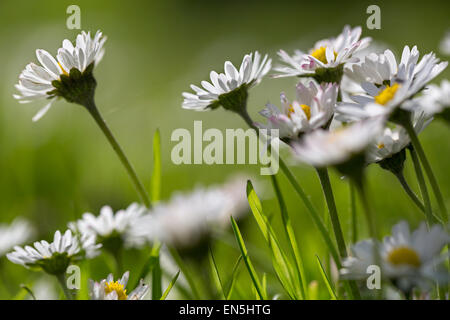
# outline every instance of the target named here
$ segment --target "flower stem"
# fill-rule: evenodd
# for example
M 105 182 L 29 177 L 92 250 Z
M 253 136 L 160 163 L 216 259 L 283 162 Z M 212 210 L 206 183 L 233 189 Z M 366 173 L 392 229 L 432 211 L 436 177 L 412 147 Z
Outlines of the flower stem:
M 126 156 L 118 142 L 115 138 L 111 131 L 102 117 L 96 106 L 94 101 L 91 101 L 86 107 L 102 131 L 123 165 L 132 181 L 141 199 L 147 208 L 151 208 L 151 203 L 149 199 L 148 195 L 138 177 L 134 169 L 129 161 Z
M 356 243 L 358 239 L 358 232 L 357 213 L 356 204 L 355 189 L 354 185 L 351 180 L 349 180 L 350 206 L 351 220 L 352 222 L 351 231 L 352 229 L 351 238 L 352 243 Z
M 67 300 L 73 300 L 73 296 L 69 289 L 67 287 L 65 279 L 64 273 L 60 273 L 60 274 L 55 275 L 57 279 L 63 290 Z
M 403 172 L 399 172 L 401 173 L 395 174 L 395 175 L 405 192 L 414 203 L 422 212 L 426 213 L 424 205 L 422 202 L 411 188 L 405 178 Z
M 284 173 L 296 192 L 299 196 L 310 213 L 311 217 L 318 228 L 321 234 L 323 239 L 327 245 L 334 260 L 339 268 L 341 267 L 341 261 L 336 249 L 321 218 L 306 194 L 297 181 L 295 177 L 287 166 L 281 158 L 279 158 L 280 166 L 281 169 Z
M 416 174 L 417 179 L 424 203 L 425 215 L 426 215 L 428 224 L 431 225 L 437 221 L 438 219 L 433 215 L 431 202 L 428 190 L 423 173 L 419 159 L 415 150 L 411 145 L 408 149 L 409 150 L 414 167 Z
M 317 227 L 330 252 L 330 253 L 334 260 L 338 269 L 342 268 L 341 267 L 341 260 L 333 242 L 328 233 L 328 231 L 323 222 L 321 218 L 306 194 L 300 185 L 295 177 L 290 170 L 281 157 L 278 157 L 280 167 L 283 172 L 307 208 L 313 221 Z M 348 288 L 350 296 L 356 299 L 361 299 L 359 291 L 354 281 L 349 281 L 344 285 Z M 249 115 L 246 109 L 242 109 L 238 114 L 242 117 L 249 127 L 255 129 L 259 135 L 258 129 Z M 272 153 L 276 151 L 271 150 Z M 346 250 L 344 255 L 346 257 Z
M 361 201 L 364 211 L 368 226 L 370 238 L 372 239 L 373 243 L 373 260 L 376 266 L 381 267 L 381 258 L 379 252 L 378 237 L 378 233 L 377 229 L 374 215 L 371 207 L 369 204 L 368 198 L 365 186 L 364 173 L 359 177 L 355 178 L 354 181 L 355 185 L 360 196 Z M 381 299 L 382 291 L 377 289 L 377 293 L 376 295 L 378 299 Z
M 336 240 L 340 255 L 342 258 L 347 256 L 347 251 L 344 238 L 339 219 L 332 189 L 327 168 L 316 168 L 317 173 L 321 182 L 322 188 L 326 201 L 330 217 Z
M 409 136 L 412 144 L 424 168 L 427 175 L 434 194 L 438 203 L 439 208 L 442 220 L 445 225 L 448 221 L 447 211 L 443 197 L 433 171 L 420 142 L 412 124 L 411 120 L 409 117 L 403 121 L 402 124 Z

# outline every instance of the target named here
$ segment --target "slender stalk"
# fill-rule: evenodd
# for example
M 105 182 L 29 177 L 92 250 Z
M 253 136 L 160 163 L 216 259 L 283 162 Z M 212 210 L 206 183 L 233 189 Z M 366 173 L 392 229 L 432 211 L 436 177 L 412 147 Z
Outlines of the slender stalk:
M 69 289 L 67 287 L 65 279 L 64 273 L 62 273 L 57 275 L 56 276 L 56 277 L 63 290 L 67 300 L 73 300 L 73 296 Z
M 295 177 L 285 163 L 281 157 L 278 157 L 280 167 L 286 176 L 296 192 L 300 197 L 310 213 L 312 218 L 328 248 L 330 251 L 330 253 L 334 260 L 338 269 L 342 268 L 341 267 L 341 260 L 335 247 L 322 220 L 306 194 L 297 181 Z M 349 289 L 349 293 L 353 298 L 357 299 L 361 299 L 359 291 L 355 282 L 353 281 L 348 281 L 348 283 L 345 283 L 345 287 Z M 254 124 L 246 109 L 243 109 L 239 114 L 249 126 L 254 129 L 258 132 L 258 128 Z M 346 250 L 344 255 L 346 257 Z
M 118 142 L 115 138 L 111 131 L 102 117 L 96 106 L 94 101 L 92 101 L 86 107 L 96 122 L 99 127 L 102 131 L 115 152 L 119 158 L 122 164 L 125 168 L 135 187 L 141 199 L 146 207 L 150 208 L 151 204 L 148 195 L 138 177 L 135 171 L 122 149 Z
M 399 172 L 401 173 L 395 174 L 395 175 L 402 187 L 405 192 L 417 207 L 428 216 L 428 214 L 425 210 L 424 204 L 422 202 L 411 188 L 405 178 L 403 172 Z
M 316 168 L 322 187 L 323 192 L 326 200 L 330 219 L 333 229 L 338 247 L 341 258 L 344 258 L 348 256 L 347 250 L 336 206 L 332 189 L 327 168 Z M 355 282 L 353 280 L 348 282 L 353 297 L 360 300 L 360 294 Z
M 297 181 L 295 177 L 281 158 L 279 158 L 280 167 L 286 176 L 296 192 L 299 196 L 307 208 L 311 215 L 311 217 L 319 230 L 320 234 L 330 250 L 332 256 L 335 261 L 338 268 L 341 268 L 341 261 L 334 244 L 328 233 L 328 231 L 325 226 L 321 218 L 306 194 Z
M 414 148 L 417 153 L 427 175 L 434 194 L 438 203 L 439 208 L 442 220 L 445 225 L 447 224 L 448 220 L 447 208 L 446 208 L 444 200 L 435 176 L 433 172 L 430 164 L 423 149 L 421 144 L 415 131 L 410 118 L 407 118 L 402 124 L 405 129 L 408 133 L 412 144 Z
M 310 213 L 312 218 L 328 248 L 338 268 L 341 268 L 341 261 L 336 249 L 321 218 L 306 194 L 303 189 L 297 181 L 295 177 L 290 170 L 281 157 L 278 157 L 279 161 L 280 168 L 286 176 L 296 192 L 299 196 Z M 247 124 L 250 127 L 257 131 L 257 134 L 259 134 L 258 128 L 255 126 L 246 109 L 244 109 L 238 113 L 243 119 Z M 271 152 L 275 152 L 272 149 Z
M 366 189 L 364 185 L 363 179 L 358 180 L 354 182 L 357 188 L 359 194 L 366 218 L 368 224 L 369 232 L 370 237 L 374 240 L 378 239 L 378 235 L 375 221 L 373 211 L 372 213 L 372 208 L 370 207 L 367 195 Z
M 352 222 L 351 228 L 352 232 L 351 233 L 351 239 L 352 243 L 356 243 L 358 239 L 358 231 L 357 212 L 356 205 L 355 188 L 351 180 L 349 180 L 350 202 L 351 224 Z
M 332 189 L 327 168 L 316 168 L 317 173 L 319 177 L 322 187 L 323 192 L 325 197 L 328 209 L 331 222 L 334 232 L 339 251 L 341 258 L 347 257 L 347 251 L 344 238 L 339 219 Z

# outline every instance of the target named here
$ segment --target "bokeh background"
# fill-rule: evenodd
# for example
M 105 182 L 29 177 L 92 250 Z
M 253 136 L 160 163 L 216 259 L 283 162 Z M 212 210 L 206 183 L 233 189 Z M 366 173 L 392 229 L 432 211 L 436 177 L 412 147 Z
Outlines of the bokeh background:
M 222 182 L 231 174 L 242 171 L 258 174 L 260 166 L 228 165 L 175 165 L 170 161 L 171 133 L 176 128 L 193 129 L 193 120 L 203 120 L 203 129 L 215 127 L 220 129 L 245 127 L 244 123 L 233 114 L 221 110 L 207 113 L 196 113 L 181 109 L 181 93 L 189 89 L 189 85 L 208 78 L 210 70 L 222 71 L 225 59 L 239 65 L 244 54 L 256 50 L 270 54 L 276 64 L 276 52 L 281 48 L 291 51 L 296 48 L 307 49 L 318 39 L 337 35 L 346 24 L 363 26 L 363 35 L 372 37 L 400 54 L 404 45 L 417 45 L 421 53 L 438 50 L 439 43 L 449 26 L 450 3 L 446 1 L 266 1 L 260 0 L 232 1 L 197 0 L 105 1 L 57 1 L 1 0 L 0 5 L 0 57 L 1 65 L 0 92 L 0 223 L 10 222 L 18 215 L 31 220 L 38 230 L 37 239 L 49 239 L 56 229 L 65 229 L 67 222 L 87 211 L 98 213 L 101 206 L 107 204 L 118 210 L 137 200 L 137 195 L 118 159 L 93 121 L 81 107 L 61 101 L 56 103 L 48 114 L 36 124 L 30 120 L 40 107 L 35 104 L 19 105 L 12 97 L 19 73 L 29 61 L 36 61 L 34 49 L 43 48 L 54 54 L 64 38 L 74 39 L 78 31 L 66 29 L 66 8 L 73 3 L 81 6 L 81 28 L 93 32 L 100 28 L 108 37 L 105 57 L 95 71 L 98 84 L 96 98 L 99 108 L 145 183 L 149 186 L 152 163 L 152 137 L 155 130 L 160 128 L 162 137 L 163 177 L 162 196 L 165 200 L 176 190 L 190 190 L 195 186 Z M 406 219 L 415 227 L 424 218 L 401 190 L 393 176 L 376 166 L 369 168 L 369 186 L 379 226 L 385 235 L 399 219 Z M 292 216 L 310 280 L 316 279 L 324 291 L 313 255 L 326 256 L 326 251 L 310 218 L 284 177 L 280 174 L 281 183 Z M 447 137 L 449 128 L 437 120 L 420 135 L 445 196 L 449 199 L 450 189 L 448 162 L 450 147 Z M 267 79 L 252 91 L 249 101 L 249 113 L 259 120 L 257 113 L 268 101 L 278 104 L 281 90 L 294 95 L 295 79 Z M 0 280 L 0 298 L 9 298 L 18 293 L 20 283 L 34 283 L 39 275 L 7 261 L 4 257 L 0 259 L 6 279 Z M 246 223 L 242 231 L 255 260 L 258 271 L 272 273 L 264 243 L 255 223 Z M 314 171 L 308 167 L 296 166 L 293 170 L 317 207 L 326 214 L 320 187 Z M 333 186 L 345 234 L 350 234 L 348 185 L 333 173 Z M 224 241 L 216 246 L 219 269 L 227 275 L 238 253 L 232 241 Z M 367 16 L 366 9 L 372 3 L 381 7 L 381 30 L 368 30 L 365 26 Z M 276 202 L 270 190 L 263 206 L 273 213 L 276 226 L 280 225 Z M 92 269 L 92 277 L 99 279 L 107 275 L 108 269 L 100 256 Z M 129 256 L 125 263 L 129 268 L 143 261 L 144 254 L 138 253 Z M 406 175 L 417 191 L 411 164 L 407 161 Z M 242 287 L 249 279 L 243 267 L 241 271 Z M 446 70 L 439 78 L 448 78 L 450 70 Z M 361 231 L 365 234 L 365 225 L 360 223 Z M 273 277 L 274 293 L 278 290 Z

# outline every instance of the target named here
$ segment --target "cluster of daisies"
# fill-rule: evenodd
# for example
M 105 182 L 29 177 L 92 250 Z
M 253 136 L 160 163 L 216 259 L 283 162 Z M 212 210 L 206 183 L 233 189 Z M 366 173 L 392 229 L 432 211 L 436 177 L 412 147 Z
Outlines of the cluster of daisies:
M 448 270 L 442 270 L 442 250 L 449 242 L 450 238 L 447 232 L 448 222 L 445 205 L 441 205 L 439 215 L 420 200 L 408 186 L 403 176 L 405 150 L 413 148 L 412 140 L 436 118 L 441 118 L 449 122 L 450 88 L 448 80 L 443 80 L 440 86 L 429 83 L 447 67 L 448 63 L 440 61 L 433 52 L 421 56 L 417 47 L 404 46 L 400 59 L 389 49 L 379 53 L 371 51 L 371 38 L 361 38 L 361 28 L 345 26 L 341 34 L 336 37 L 319 41 L 308 51 L 296 50 L 292 56 L 284 50 L 279 51 L 280 65 L 274 68 L 273 78 L 288 77 L 299 77 L 294 98 L 282 92 L 279 107 L 269 102 L 259 114 L 266 119 L 265 123 L 253 121 L 245 108 L 242 98 L 248 96 L 247 90 L 269 72 L 272 61 L 265 57 L 261 62 L 258 53 L 245 56 L 239 71 L 229 62 L 225 63 L 225 73 L 211 72 L 211 82 L 201 81 L 202 88 L 191 86 L 195 93 L 184 93 L 184 108 L 200 111 L 209 110 L 220 106 L 238 113 L 252 128 L 278 129 L 279 138 L 288 146 L 294 159 L 318 169 L 334 167 L 356 184 L 362 186 L 364 169 L 374 162 L 395 174 L 419 208 L 427 214 L 427 225 L 423 224 L 412 233 L 405 221 L 393 227 L 393 235 L 380 243 L 374 238 L 356 243 L 352 248 L 353 255 L 343 257 L 341 274 L 344 279 L 364 279 L 368 278 L 367 267 L 373 264 L 380 265 L 383 278 L 389 280 L 406 293 L 419 286 L 427 290 L 432 283 L 447 284 L 449 280 Z M 245 70 L 262 70 L 254 73 Z
M 141 250 L 156 243 L 161 242 L 182 252 L 201 243 L 210 241 L 226 227 L 230 217 L 241 218 L 248 212 L 248 206 L 245 193 L 248 176 L 238 175 L 223 184 L 197 188 L 190 192 L 174 194 L 167 202 L 159 202 L 151 210 L 140 204 L 133 203 L 125 209 L 114 212 L 110 206 L 101 207 L 100 214 L 84 213 L 79 220 L 68 223 L 68 228 L 63 234 L 59 231 L 55 232 L 52 243 L 44 240 L 23 247 L 19 246 L 30 241 L 35 233 L 30 223 L 22 219 L 16 220 L 11 225 L 0 225 L 0 257 L 4 255 L 12 262 L 33 270 L 39 270 L 58 277 L 64 275 L 69 265 L 74 264 L 84 259 L 92 259 L 103 253 L 116 258 L 121 250 L 137 249 Z M 130 300 L 143 299 L 150 288 L 142 281 L 129 295 L 125 289 L 130 273 L 126 272 L 120 280 L 114 282 L 112 274 L 100 282 L 90 281 L 90 297 L 95 300 Z
M 366 279 L 368 266 L 379 265 L 383 277 L 406 294 L 417 287 L 427 290 L 433 283 L 448 284 L 448 269 L 442 268 L 445 258 L 440 254 L 450 240 L 446 207 L 417 136 L 435 117 L 449 121 L 450 83 L 445 79 L 440 86 L 429 83 L 447 67 L 447 62 L 441 62 L 433 52 L 420 56 L 418 48 L 405 46 L 400 59 L 390 50 L 379 53 L 371 52 L 371 38 L 361 38 L 361 28 L 346 26 L 337 37 L 319 41 L 308 51 L 297 50 L 292 55 L 282 50 L 278 53 L 281 63 L 274 68 L 273 78 L 298 77 L 300 81 L 295 85 L 295 98 L 282 92 L 279 106 L 269 103 L 259 114 L 266 119 L 264 123 L 253 121 L 247 110 L 248 91 L 260 82 L 272 69 L 272 59 L 257 52 L 245 55 L 239 69 L 227 60 L 223 73 L 210 72 L 210 81 L 202 81 L 201 86 L 191 85 L 193 92 L 184 92 L 183 108 L 198 111 L 212 110 L 221 107 L 238 114 L 253 128 L 278 129 L 278 137 L 290 148 L 294 159 L 312 166 L 322 173 L 329 167 L 335 168 L 359 187 L 365 204 L 363 185 L 364 168 L 374 162 L 395 174 L 411 198 L 426 216 L 426 222 L 412 233 L 406 221 L 393 226 L 392 235 L 379 242 L 374 225 L 369 225 L 372 238 L 353 244 L 351 256 L 341 249 L 342 259 L 340 272 L 342 279 Z M 121 250 L 138 249 L 161 243 L 189 254 L 211 241 L 229 222 L 230 216 L 238 217 L 249 211 L 245 191 L 247 177 L 239 176 L 222 185 L 196 189 L 191 193 L 175 193 L 170 201 L 157 203 L 152 208 L 134 202 L 128 208 L 115 212 L 108 205 L 102 208 L 99 215 L 85 212 L 79 220 L 68 223 L 66 232 L 56 231 L 51 243 L 44 240 L 20 247 L 31 240 L 34 231 L 30 223 L 18 219 L 10 225 L 0 226 L 0 256 L 5 255 L 11 262 L 56 276 L 62 285 L 68 299 L 74 294 L 64 286 L 64 276 L 68 266 L 84 259 L 91 259 L 105 252 L 119 261 Z M 120 149 L 96 110 L 94 99 L 96 83 L 92 70 L 104 55 L 105 38 L 100 31 L 92 37 L 90 33 L 82 32 L 73 43 L 65 39 L 55 58 L 45 50 L 37 50 L 36 55 L 40 65 L 30 63 L 20 75 L 15 98 L 22 103 L 46 99 L 46 104 L 32 120 L 40 119 L 58 97 L 86 107 L 97 121 L 116 151 Z M 112 274 L 99 282 L 90 281 L 90 295 L 92 299 L 133 300 L 145 298 L 149 288 L 143 279 L 129 294 L 126 288 L 130 272 L 125 272 L 120 280 L 115 281 Z M 426 189 L 422 191 L 422 200 L 412 192 L 402 174 L 406 149 L 421 162 L 414 162 L 417 167 L 423 166 L 439 203 L 439 211 L 432 209 Z M 118 154 L 139 191 L 138 178 L 124 155 Z M 339 223 L 333 225 L 336 238 L 339 243 Z M 332 223 L 338 222 L 338 216 L 333 215 Z M 371 224 L 370 212 L 365 212 Z

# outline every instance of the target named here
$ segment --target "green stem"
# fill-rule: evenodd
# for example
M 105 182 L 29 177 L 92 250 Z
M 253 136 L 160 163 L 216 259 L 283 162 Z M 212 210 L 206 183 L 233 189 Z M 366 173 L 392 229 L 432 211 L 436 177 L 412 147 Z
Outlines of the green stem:
M 102 117 L 96 106 L 94 101 L 91 101 L 86 107 L 102 131 L 123 165 L 132 181 L 141 199 L 147 208 L 151 208 L 151 203 L 149 199 L 148 195 L 138 177 L 134 169 L 129 161 L 126 156 L 118 142 L 115 138 L 111 131 Z
M 67 300 L 73 300 L 73 296 L 69 289 L 67 287 L 65 279 L 64 273 L 60 273 L 62 274 L 55 275 L 57 279 L 63 290 Z
M 405 192 L 417 207 L 428 216 L 428 214 L 425 210 L 424 204 L 422 202 L 411 188 L 405 178 L 403 172 L 400 172 L 396 174 L 395 175 L 402 187 Z
M 338 268 L 341 268 L 341 261 L 334 244 L 328 233 L 328 231 L 325 226 L 321 218 L 302 188 L 297 181 L 295 177 L 287 166 L 281 158 L 279 158 L 280 169 L 282 170 L 293 187 L 296 192 L 299 196 L 307 208 L 310 214 L 313 221 L 316 225 L 323 239 L 327 245 L 333 258 L 337 264 Z
M 341 258 L 347 257 L 348 255 L 343 234 L 336 206 L 332 189 L 328 172 L 327 168 L 316 168 L 322 187 L 323 191 L 327 204 L 329 215 L 334 232 Z M 353 297 L 360 300 L 360 294 L 355 282 L 353 281 L 349 281 L 348 284 Z
M 351 235 L 352 243 L 356 243 L 358 239 L 357 211 L 356 206 L 355 188 L 351 180 L 349 180 L 350 198 L 350 209 L 352 225 L 351 228 L 352 232 Z
M 431 202 L 427 186 L 425 180 L 424 176 L 419 159 L 416 152 L 412 146 L 410 146 L 409 149 L 412 160 L 416 174 L 417 179 L 424 203 L 426 217 L 429 224 L 432 224 L 439 219 L 433 214 Z
M 412 124 L 411 120 L 409 117 L 404 120 L 402 124 L 406 131 L 407 131 L 410 138 L 413 146 L 418 155 L 419 159 L 423 166 L 427 175 L 434 194 L 438 203 L 439 208 L 442 220 L 445 225 L 447 224 L 448 220 L 447 211 L 443 197 L 433 171 L 420 142 Z
M 196 285 L 196 282 L 189 268 L 185 263 L 178 252 L 177 249 L 169 247 L 169 251 L 172 257 L 173 258 L 183 274 L 185 276 L 186 280 L 190 287 L 193 295 L 196 300 L 201 300 L 201 297 Z
M 344 238 L 341 227 L 338 214 L 331 185 L 327 168 L 316 168 L 317 173 L 319 177 L 322 187 L 323 192 L 325 197 L 328 209 L 331 222 L 334 232 L 339 251 L 341 258 L 347 257 L 347 251 Z

